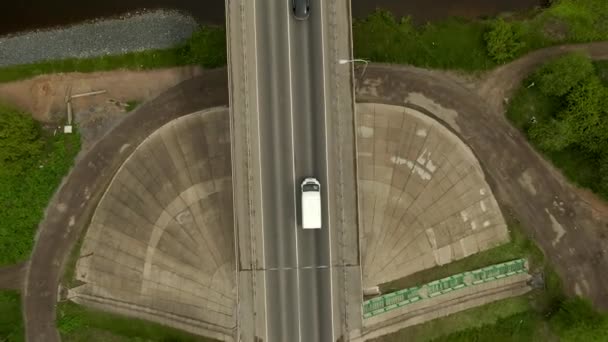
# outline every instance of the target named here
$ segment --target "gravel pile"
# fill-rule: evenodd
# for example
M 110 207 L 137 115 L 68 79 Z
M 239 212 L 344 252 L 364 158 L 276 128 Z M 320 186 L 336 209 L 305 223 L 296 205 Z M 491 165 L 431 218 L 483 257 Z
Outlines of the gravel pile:
M 113 19 L 75 25 L 67 28 L 31 32 L 5 37 L 0 37 L 0 66 L 30 63 L 49 59 L 80 58 L 104 55 L 120 54 L 128 52 L 171 47 L 189 38 L 198 25 L 194 18 L 175 11 L 160 10 L 131 16 L 119 19 Z

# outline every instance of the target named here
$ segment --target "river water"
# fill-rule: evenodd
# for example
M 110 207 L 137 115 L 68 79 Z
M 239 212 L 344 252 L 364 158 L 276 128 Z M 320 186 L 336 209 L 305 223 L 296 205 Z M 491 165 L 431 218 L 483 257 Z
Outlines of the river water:
M 0 35 L 21 31 L 38 29 L 59 26 L 97 18 L 122 15 L 131 12 L 157 8 L 175 9 L 189 13 L 202 23 L 223 25 L 225 21 L 224 0 L 94 0 L 90 1 L 82 0 L 0 0 Z M 475 17 L 492 15 L 505 11 L 514 11 L 528 9 L 546 2 L 545 0 L 367 0 L 352 0 L 353 17 L 364 17 L 378 7 L 390 10 L 397 16 L 411 15 L 417 23 L 436 20 L 450 16 Z

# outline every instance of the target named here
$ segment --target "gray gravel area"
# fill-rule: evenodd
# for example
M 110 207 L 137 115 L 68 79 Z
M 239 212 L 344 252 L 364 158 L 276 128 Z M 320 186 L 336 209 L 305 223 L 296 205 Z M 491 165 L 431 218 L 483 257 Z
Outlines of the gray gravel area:
M 128 52 L 171 47 L 189 38 L 198 25 L 194 18 L 175 11 L 160 10 L 116 19 L 112 19 L 80 24 L 64 28 L 41 31 L 29 32 L 0 38 L 0 66 L 31 63 L 51 59 L 80 58 L 104 55 L 122 54 Z

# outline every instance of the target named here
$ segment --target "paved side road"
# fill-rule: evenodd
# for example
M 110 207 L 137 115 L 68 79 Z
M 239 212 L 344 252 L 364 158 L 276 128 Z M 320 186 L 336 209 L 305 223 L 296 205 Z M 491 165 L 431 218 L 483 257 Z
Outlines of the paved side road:
M 228 104 L 227 76 L 225 68 L 203 72 L 201 76 L 186 81 L 171 89 L 154 100 L 143 105 L 123 121 L 112 131 L 98 142 L 88 153 L 80 158 L 49 204 L 45 217 L 39 226 L 36 242 L 23 288 L 24 317 L 27 341 L 34 342 L 54 342 L 60 340 L 55 325 L 55 314 L 58 286 L 65 262 L 70 251 L 86 226 L 103 192 L 118 168 L 140 143 L 153 132 L 166 123 L 176 118 L 199 110 Z
M 576 189 L 564 181 L 562 176 L 529 145 L 523 135 L 508 122 L 504 116 L 493 112 L 497 109 L 490 106 L 484 99 L 449 76 L 436 72 L 416 68 L 385 65 L 369 65 L 364 78 L 358 80 L 357 101 L 362 102 L 377 102 L 390 104 L 412 106 L 431 115 L 435 115 L 464 140 L 473 150 L 480 162 L 503 210 L 520 220 L 530 236 L 540 245 L 562 278 L 567 292 L 588 297 L 600 308 L 608 310 L 608 278 L 600 271 L 608 268 L 608 256 L 605 252 L 608 245 L 608 236 L 601 231 L 606 229 L 606 220 L 596 215 L 586 202 L 582 200 Z

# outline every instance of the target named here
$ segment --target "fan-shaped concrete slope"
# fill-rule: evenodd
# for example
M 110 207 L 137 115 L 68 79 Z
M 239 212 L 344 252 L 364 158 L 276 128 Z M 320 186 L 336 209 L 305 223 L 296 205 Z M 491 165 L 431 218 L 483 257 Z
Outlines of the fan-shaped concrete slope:
M 358 159 L 360 212 L 362 225 L 361 246 L 364 287 L 368 287 L 394 280 L 425 269 L 451 262 L 508 241 L 508 232 L 504 219 L 478 162 L 470 149 L 455 135 L 435 120 L 411 108 L 378 104 L 357 104 Z
M 85 237 L 76 271 L 76 278 L 85 283 L 70 292 L 75 301 L 163 323 L 196 333 L 223 339 L 230 334 L 235 325 L 236 300 L 229 128 L 228 111 L 224 108 L 189 115 L 170 122 L 148 137 L 122 165 L 100 202 Z

